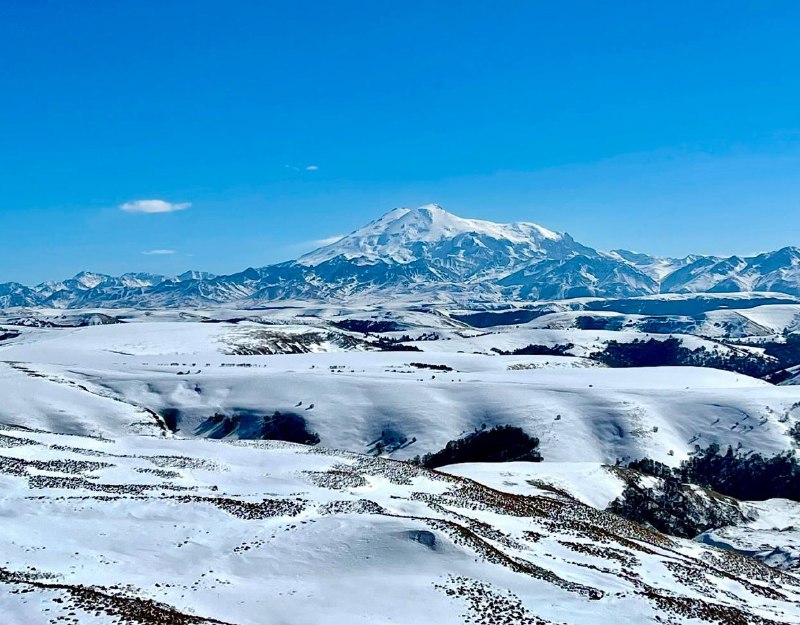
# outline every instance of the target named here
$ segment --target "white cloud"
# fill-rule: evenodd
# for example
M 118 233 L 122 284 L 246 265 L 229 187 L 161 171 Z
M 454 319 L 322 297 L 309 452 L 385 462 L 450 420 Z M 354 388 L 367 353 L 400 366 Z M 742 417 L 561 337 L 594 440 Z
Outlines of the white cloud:
M 335 243 L 341 240 L 345 235 L 336 235 L 321 239 L 310 241 L 306 243 L 307 246 L 316 248 L 319 247 L 324 247 Z
M 299 172 L 303 170 L 311 172 L 320 170 L 318 165 L 309 165 L 301 167 L 294 165 L 286 164 L 284 167 L 289 170 Z
M 334 236 L 313 240 L 303 241 L 288 245 L 285 249 L 289 252 L 295 254 L 300 254 L 315 250 L 335 243 L 343 239 L 345 235 L 334 235 Z
M 191 202 L 182 202 L 174 203 L 158 199 L 149 199 L 145 200 L 138 200 L 121 204 L 119 207 L 123 211 L 135 213 L 167 213 L 179 211 L 187 209 L 191 207 Z
M 154 249 L 152 250 L 147 250 L 142 252 L 142 254 L 147 255 L 169 255 L 177 253 L 175 250 L 167 249 Z

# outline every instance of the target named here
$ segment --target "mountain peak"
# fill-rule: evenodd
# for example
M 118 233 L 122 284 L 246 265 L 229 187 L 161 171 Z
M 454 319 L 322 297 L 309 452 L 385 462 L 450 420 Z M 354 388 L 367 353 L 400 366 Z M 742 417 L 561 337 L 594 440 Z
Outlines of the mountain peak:
M 209 272 L 193 270 L 188 270 L 174 277 L 175 280 L 180 281 L 196 280 L 200 281 L 205 280 L 209 280 L 214 278 L 217 276 L 214 274 Z
M 103 274 L 87 271 L 81 271 L 74 276 L 72 280 L 79 284 L 81 288 L 87 289 L 91 289 L 108 280 L 111 277 Z
M 501 224 L 477 219 L 465 219 L 447 211 L 437 204 L 428 204 L 415 208 L 396 208 L 332 244 L 321 248 L 301 257 L 298 262 L 304 265 L 315 266 L 340 256 L 348 260 L 359 259 L 369 262 L 382 260 L 406 264 L 418 259 L 422 247 L 429 247 L 455 239 L 463 235 L 539 250 L 543 241 L 557 242 L 562 240 L 564 236 L 532 223 Z
M 444 208 L 437 204 L 432 203 L 423 205 L 414 209 L 409 209 L 412 213 L 416 213 L 425 218 L 431 220 L 457 217 L 457 216 L 445 210 Z

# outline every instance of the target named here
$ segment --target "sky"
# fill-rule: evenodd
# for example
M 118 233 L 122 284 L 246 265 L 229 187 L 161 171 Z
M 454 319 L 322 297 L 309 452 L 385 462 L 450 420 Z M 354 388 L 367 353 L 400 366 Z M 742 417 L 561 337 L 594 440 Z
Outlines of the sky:
M 436 203 L 463 217 L 539 223 L 599 249 L 625 248 L 661 255 L 754 253 L 800 243 L 800 5 L 793 1 L 662 2 L 548 1 L 317 1 L 77 0 L 71 2 L 8 0 L 0 6 L 0 280 L 32 284 L 88 270 L 117 274 L 132 270 L 176 274 L 190 268 L 224 274 L 290 259 L 333 237 L 349 232 L 395 207 Z

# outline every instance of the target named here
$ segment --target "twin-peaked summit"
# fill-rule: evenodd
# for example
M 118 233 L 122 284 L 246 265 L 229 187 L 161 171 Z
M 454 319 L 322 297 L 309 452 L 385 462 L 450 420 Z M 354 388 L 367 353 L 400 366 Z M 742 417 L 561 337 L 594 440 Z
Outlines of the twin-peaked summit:
M 401 263 L 415 262 L 427 251 L 449 241 L 476 241 L 489 240 L 503 242 L 508 246 L 540 254 L 563 240 L 564 236 L 531 223 L 500 224 L 488 221 L 462 218 L 446 211 L 438 205 L 432 204 L 416 208 L 397 208 L 334 243 L 314 251 L 300 258 L 298 262 L 308 265 L 316 265 L 338 256 L 369 261 L 386 260 Z
M 624 297 L 662 293 L 774 291 L 800 296 L 800 250 L 790 247 L 748 258 L 692 256 L 681 259 L 659 258 L 623 250 L 601 252 L 577 242 L 570 236 L 530 223 L 502 224 L 457 216 L 434 204 L 416 208 L 396 208 L 341 239 L 292 261 L 222 276 L 190 271 L 175 277 L 130 273 L 119 277 L 83 272 L 72 279 L 29 287 L 16 283 L 0 284 L 0 306 L 97 307 L 133 307 L 190 306 L 219 303 L 249 306 L 276 300 L 343 300 L 358 297 L 391 298 L 410 295 L 430 302 L 454 298 L 492 301 L 554 299 L 591 296 Z
M 331 263 L 340 269 L 344 263 L 356 267 L 390 268 L 391 279 L 402 282 L 404 278 L 419 288 L 421 280 L 427 278 L 438 282 L 459 283 L 479 278 L 488 279 L 504 277 L 513 270 L 547 258 L 563 259 L 576 254 L 597 255 L 594 251 L 577 243 L 568 235 L 556 233 L 532 223 L 500 224 L 488 221 L 461 218 L 435 205 L 428 205 L 413 209 L 403 208 L 395 209 L 334 243 L 305 255 L 296 262 L 300 265 L 322 271 Z

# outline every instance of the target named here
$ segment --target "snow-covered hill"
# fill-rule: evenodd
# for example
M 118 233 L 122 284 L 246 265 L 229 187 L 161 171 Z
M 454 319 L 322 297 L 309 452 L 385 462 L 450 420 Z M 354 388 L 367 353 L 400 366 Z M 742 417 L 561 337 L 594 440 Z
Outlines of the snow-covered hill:
M 667 293 L 695 293 L 774 292 L 800 296 L 800 250 L 790 247 L 752 257 L 721 258 L 695 255 L 679 259 L 654 257 L 624 250 L 601 252 L 575 241 L 571 236 L 531 223 L 500 224 L 482 220 L 461 218 L 436 205 L 395 209 L 339 240 L 292 261 L 220 276 L 192 270 L 175 277 L 133 273 L 117 277 L 83 271 L 71 279 L 29 287 L 16 283 L 0 284 L 0 307 L 56 307 L 60 308 L 127 307 L 151 308 L 235 304 L 241 307 L 261 306 L 273 301 L 385 301 L 401 297 L 423 302 L 498 302 L 586 297 L 631 297 Z
M 800 422 L 800 385 L 779 386 L 737 373 L 694 367 L 609 368 L 590 356 L 614 342 L 671 338 L 690 349 L 758 354 L 758 341 L 776 341 L 796 326 L 800 304 L 784 303 L 733 310 L 719 306 L 752 303 L 748 297 L 666 295 L 658 299 L 618 300 L 614 306 L 661 309 L 680 303 L 711 307 L 693 322 L 706 336 L 644 332 L 657 316 L 585 308 L 608 300 L 554 303 L 533 320 L 477 328 L 460 319 L 527 310 L 460 311 L 414 306 L 287 305 L 255 310 L 212 308 L 29 310 L 0 318 L 0 621 L 13 625 L 78 624 L 279 625 L 403 623 L 563 625 L 725 623 L 770 625 L 796 623 L 800 617 L 800 576 L 705 543 L 669 537 L 604 511 L 623 496 L 629 477 L 615 462 L 646 457 L 674 466 L 712 444 L 770 456 L 798 449 L 793 433 Z M 800 507 L 793 503 L 737 504 L 748 513 L 709 531 L 702 539 L 787 568 L 796 564 Z M 452 440 L 494 425 L 516 426 L 539 439 L 543 463 L 465 464 L 429 471 L 401 461 L 440 450 Z M 317 447 L 267 441 L 282 421 Z M 524 355 L 529 346 L 568 346 L 561 355 Z M 741 345 L 719 340 L 736 335 Z M 598 322 L 623 320 L 595 330 Z
M 125 436 L 117 439 L 68 436 L 0 424 L 0 612 L 4 623 L 32 625 L 76 624 L 273 625 L 405 624 L 568 625 L 685 623 L 792 624 L 800 618 L 800 578 L 749 559 L 695 542 L 673 538 L 598 510 L 548 486 L 529 486 L 525 495 L 511 494 L 466 478 L 378 458 L 274 442 L 240 443 Z
M 135 432 L 157 434 L 168 427 L 183 436 L 259 438 L 263 419 L 275 413 L 300 415 L 325 446 L 372 453 L 378 440 L 393 458 L 404 459 L 441 449 L 451 440 L 485 425 L 515 425 L 540 438 L 544 457 L 550 461 L 588 460 L 605 463 L 648 456 L 671 465 L 714 442 L 773 455 L 793 447 L 788 432 L 800 418 L 800 386 L 776 386 L 738 373 L 687 367 L 609 369 L 586 357 L 610 342 L 658 337 L 631 330 L 586 330 L 554 327 L 544 316 L 532 324 L 477 331 L 440 314 L 395 310 L 376 315 L 300 308 L 258 312 L 248 319 L 231 312 L 228 320 L 204 323 L 175 312 L 172 319 L 139 313 L 122 323 L 76 327 L 15 327 L 19 334 L 0 343 L 0 421 L 69 433 L 114 436 Z M 569 356 L 500 355 L 530 345 L 572 345 Z M 744 349 L 693 336 L 673 334 L 692 350 L 702 347 L 720 354 Z M 397 339 L 414 351 L 377 351 Z

